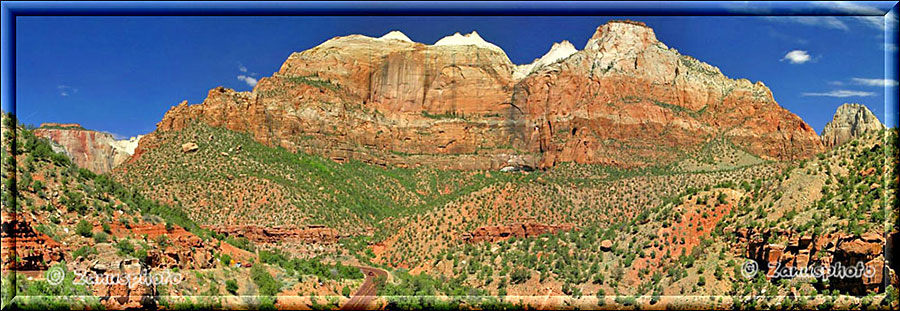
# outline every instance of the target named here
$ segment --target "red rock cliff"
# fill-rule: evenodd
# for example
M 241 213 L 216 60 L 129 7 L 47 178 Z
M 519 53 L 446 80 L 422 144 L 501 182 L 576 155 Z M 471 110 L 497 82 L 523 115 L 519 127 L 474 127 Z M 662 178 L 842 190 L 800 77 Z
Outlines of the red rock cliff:
M 251 93 L 215 88 L 201 104 L 189 105 L 185 102 L 169 110 L 158 125 L 158 131 L 178 130 L 196 121 L 249 133 L 262 143 L 344 159 L 353 158 L 381 164 L 424 165 L 465 169 L 494 169 L 513 164 L 548 167 L 560 162 L 599 163 L 631 167 L 672 162 L 679 152 L 698 148 L 715 137 L 724 137 L 753 154 L 772 159 L 806 158 L 824 149 L 817 135 L 803 120 L 778 105 L 764 84 L 726 78 L 717 68 L 678 53 L 657 40 L 652 29 L 636 22 L 611 22 L 598 28 L 583 50 L 536 70 L 519 80 L 513 79 L 514 66 L 501 50 L 477 44 L 426 45 L 407 41 L 354 35 L 334 38 L 310 50 L 292 54 L 273 77 L 262 78 Z
M 53 147 L 55 152 L 64 152 L 80 167 L 88 169 L 96 173 L 105 173 L 110 171 L 116 166 L 129 158 L 138 142 L 139 137 L 128 140 L 115 140 L 111 134 L 97 131 L 86 130 L 78 124 L 43 123 L 40 128 L 34 130 L 35 136 L 47 138 L 54 143 Z

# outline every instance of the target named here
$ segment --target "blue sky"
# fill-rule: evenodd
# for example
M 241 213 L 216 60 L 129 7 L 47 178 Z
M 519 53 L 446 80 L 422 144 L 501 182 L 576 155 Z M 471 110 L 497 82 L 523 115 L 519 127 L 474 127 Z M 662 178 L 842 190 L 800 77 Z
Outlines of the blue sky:
M 882 17 L 820 17 L 291 17 L 18 17 L 16 21 L 16 80 L 17 114 L 22 122 L 36 125 L 43 122 L 78 122 L 87 128 L 110 132 L 124 137 L 151 132 L 167 110 L 185 99 L 192 104 L 201 102 L 209 90 L 220 85 L 242 91 L 250 90 L 253 80 L 274 73 L 291 52 L 309 49 L 332 37 L 358 33 L 371 36 L 380 36 L 391 30 L 400 30 L 415 41 L 430 44 L 447 35 L 477 30 L 484 39 L 503 48 L 514 63 L 528 63 L 544 54 L 555 41 L 568 40 L 580 50 L 598 26 L 611 19 L 629 19 L 642 21 L 654 28 L 658 38 L 672 48 L 718 67 L 729 77 L 761 81 L 771 88 L 778 103 L 798 115 L 820 132 L 840 104 L 850 102 L 865 104 L 885 122 L 885 95 L 897 96 L 896 72 L 885 77 L 885 62 L 897 59 L 897 46 L 885 44 L 885 30 L 896 32 L 896 26 L 885 26 Z M 893 118 L 886 123 L 896 127 L 897 119 Z

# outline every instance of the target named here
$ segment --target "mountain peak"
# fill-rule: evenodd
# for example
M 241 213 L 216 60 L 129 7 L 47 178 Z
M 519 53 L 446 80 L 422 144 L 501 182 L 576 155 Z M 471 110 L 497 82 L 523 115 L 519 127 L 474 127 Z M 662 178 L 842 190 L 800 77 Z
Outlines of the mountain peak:
M 459 32 L 457 32 L 450 36 L 446 36 L 435 42 L 434 46 L 449 46 L 472 45 L 483 48 L 485 48 L 505 54 L 505 52 L 499 47 L 486 41 L 475 31 L 462 36 Z
M 536 58 L 532 63 L 523 65 L 517 66 L 513 74 L 513 78 L 516 80 L 523 78 L 535 70 L 542 67 L 566 58 L 577 52 L 577 50 L 568 40 L 564 40 L 561 42 L 553 43 L 549 51 L 539 58 Z
M 828 147 L 832 147 L 840 145 L 867 132 L 879 130 L 883 129 L 884 127 L 873 113 L 864 105 L 856 103 L 846 103 L 837 108 L 832 120 L 828 123 L 823 130 L 821 138 L 823 143 Z
M 378 38 L 378 39 L 385 40 L 396 40 L 408 42 L 412 43 L 413 41 L 401 31 L 393 30 L 395 31 L 391 31 L 384 35 Z
M 598 27 L 593 35 L 586 44 L 585 50 L 619 50 L 625 48 L 644 49 L 652 45 L 661 44 L 657 39 L 653 30 L 644 23 L 627 20 L 618 20 L 614 21 L 610 21 L 605 24 Z

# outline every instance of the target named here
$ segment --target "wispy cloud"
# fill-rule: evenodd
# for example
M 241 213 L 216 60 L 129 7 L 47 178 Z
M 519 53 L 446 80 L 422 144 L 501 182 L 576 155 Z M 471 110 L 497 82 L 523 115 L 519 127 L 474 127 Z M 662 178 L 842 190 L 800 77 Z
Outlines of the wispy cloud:
M 898 81 L 890 79 L 883 79 L 861 78 L 851 78 L 852 82 L 855 84 L 868 86 L 889 87 L 898 86 Z
M 64 85 L 58 85 L 57 88 L 58 91 L 60 96 L 67 97 L 71 95 L 78 93 L 78 89 L 70 86 Z
M 809 40 L 788 35 L 776 30 L 770 26 L 769 29 L 769 34 L 774 38 L 801 45 L 805 45 L 809 43 Z
M 829 92 L 819 93 L 811 92 L 813 93 L 802 93 L 802 96 L 810 96 L 831 97 L 845 98 L 848 97 L 863 97 L 874 96 L 876 93 L 862 91 L 848 90 L 834 90 Z
M 856 21 L 866 27 L 878 30 L 892 29 L 896 22 L 892 24 L 891 21 L 896 21 L 896 15 L 889 14 L 885 10 L 870 6 L 853 2 L 843 1 L 824 1 L 820 2 L 812 2 L 812 4 L 843 15 L 841 16 L 773 16 L 765 17 L 767 20 L 779 22 L 800 24 L 810 26 L 846 31 L 850 31 L 852 22 Z M 747 8 L 739 9 L 736 11 L 755 12 Z M 743 6 L 752 6 L 752 3 L 744 3 Z M 884 18 L 887 13 L 887 20 Z
M 887 12 L 877 8 L 847 1 L 837 1 L 833 2 L 819 2 L 815 4 L 819 5 L 826 6 L 851 15 L 858 15 L 853 17 L 853 18 L 863 23 L 864 25 L 881 30 L 885 29 L 886 25 L 884 16 Z
M 247 84 L 252 87 L 256 85 L 258 81 L 256 78 L 244 75 L 239 75 L 238 74 L 237 79 L 246 83 Z
M 837 17 L 833 16 L 771 16 L 765 18 L 768 20 L 780 22 L 789 22 L 801 24 L 809 26 L 814 26 L 847 31 L 851 28 L 846 23 Z
M 240 63 L 238 65 L 239 72 L 240 71 L 244 73 L 246 73 L 248 71 L 247 67 Z
M 807 62 L 811 60 L 811 56 L 809 55 L 807 51 L 801 50 L 794 50 L 787 53 L 781 60 L 782 61 L 788 60 L 792 64 L 802 64 Z

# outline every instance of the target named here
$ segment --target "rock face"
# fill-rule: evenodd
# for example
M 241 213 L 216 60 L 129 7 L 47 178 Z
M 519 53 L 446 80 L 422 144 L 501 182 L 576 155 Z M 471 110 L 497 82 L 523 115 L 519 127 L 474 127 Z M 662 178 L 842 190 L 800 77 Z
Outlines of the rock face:
M 521 238 L 535 237 L 547 233 L 553 233 L 561 231 L 569 231 L 575 229 L 574 224 L 550 225 L 535 223 L 517 223 L 508 225 L 479 227 L 472 232 L 464 234 L 460 239 L 466 243 L 491 242 L 491 243 L 506 240 L 514 237 Z
M 149 277 L 151 271 L 136 259 L 121 260 L 114 264 L 98 264 L 91 267 L 98 279 L 106 279 L 117 280 L 118 278 L 131 277 L 136 282 L 132 283 L 120 282 L 97 282 L 92 287 L 94 294 L 99 297 L 104 307 L 113 310 L 153 308 L 157 305 L 156 297 L 157 291 L 155 284 L 151 280 L 143 281 L 138 276 L 145 275 Z M 158 274 L 162 277 L 167 277 L 163 274 Z
M 769 280 L 776 276 L 793 275 L 804 272 L 812 274 L 819 270 L 829 280 L 828 285 L 832 289 L 837 289 L 862 296 L 868 292 L 883 292 L 885 278 L 891 279 L 892 269 L 885 269 L 885 240 L 882 234 L 872 232 L 860 235 L 838 234 L 829 234 L 817 236 L 800 234 L 789 231 L 777 232 L 773 230 L 757 231 L 744 228 L 733 232 L 737 238 L 737 248 L 746 250 L 743 255 L 757 262 L 761 273 L 765 273 Z M 774 234 L 788 237 L 786 245 L 768 243 L 768 238 Z M 818 287 L 824 286 L 822 282 L 817 282 Z M 842 272 L 854 275 L 841 275 Z
M 33 220 L 26 214 L 7 213 L 3 212 L 0 234 L 1 245 L 0 250 L 3 268 L 13 270 L 45 270 L 53 263 L 63 260 L 63 253 L 60 244 L 45 234 L 36 231 L 32 226 Z
M 840 106 L 834 115 L 833 120 L 826 124 L 821 136 L 822 142 L 826 147 L 831 148 L 842 144 L 867 132 L 883 130 L 884 126 L 870 110 L 864 105 L 853 103 L 848 103 Z
M 33 131 L 36 136 L 47 138 L 51 141 L 54 151 L 68 155 L 79 167 L 85 168 L 99 174 L 110 172 L 114 167 L 128 159 L 132 155 L 140 140 L 141 136 L 125 140 L 117 140 L 109 133 L 87 130 L 77 124 L 45 123 Z
M 323 243 L 327 244 L 336 243 L 341 237 L 337 230 L 321 226 L 291 227 L 283 227 L 279 226 L 271 227 L 262 227 L 250 225 L 244 226 L 217 226 L 209 228 L 219 233 L 233 236 L 244 237 L 256 243 L 300 242 L 305 243 Z
M 291 55 L 273 76 L 260 79 L 252 92 L 237 92 L 222 87 L 211 90 L 202 104 L 188 105 L 186 101 L 166 112 L 156 131 L 179 130 L 194 121 L 250 133 L 261 143 L 343 159 L 357 159 L 372 163 L 464 169 L 501 169 L 511 160 L 529 166 L 549 167 L 561 162 L 596 163 L 627 167 L 663 164 L 673 161 L 681 151 L 694 150 L 716 137 L 724 137 L 753 154 L 770 159 L 806 158 L 824 149 L 816 133 L 798 117 L 779 106 L 763 83 L 728 79 L 717 69 L 670 49 L 656 39 L 653 30 L 637 22 L 611 22 L 598 28 L 583 50 L 577 51 L 567 42 L 559 43 L 525 72 L 510 62 L 504 51 L 475 34 L 448 36 L 432 46 L 413 42 L 397 31 L 379 38 L 354 35 L 333 38 L 312 49 Z M 153 145 L 151 138 L 137 150 Z

